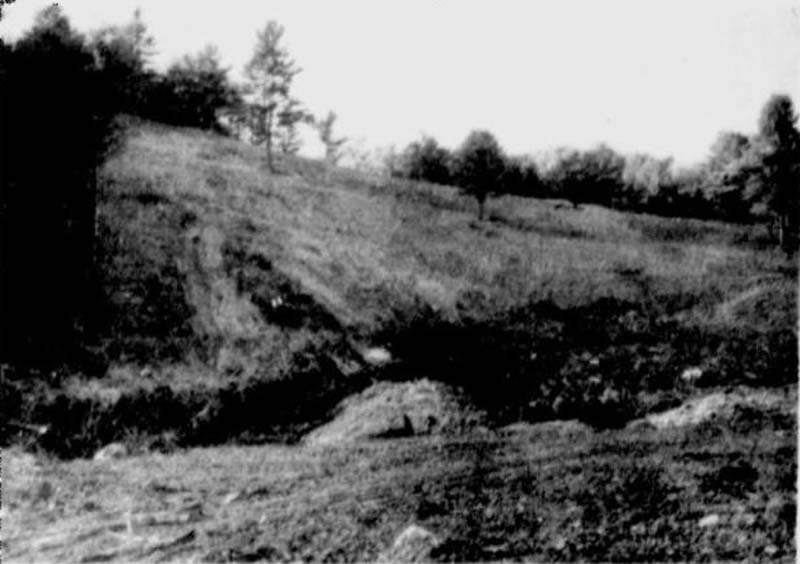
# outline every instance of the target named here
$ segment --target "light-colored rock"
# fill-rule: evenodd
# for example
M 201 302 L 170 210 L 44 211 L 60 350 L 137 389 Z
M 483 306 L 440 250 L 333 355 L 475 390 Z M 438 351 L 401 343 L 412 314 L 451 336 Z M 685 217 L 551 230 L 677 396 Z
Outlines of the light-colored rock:
M 700 379 L 703 375 L 703 370 L 698 367 L 692 367 L 684 370 L 679 378 L 685 382 L 690 383 L 694 383 Z
M 115 442 L 107 445 L 98 450 L 94 455 L 93 460 L 98 461 L 123 458 L 129 455 L 129 452 L 126 446 L 120 443 Z
M 369 364 L 375 366 L 380 366 L 391 362 L 392 358 L 391 353 L 386 349 L 382 347 L 372 347 L 363 352 L 363 357 L 364 361 Z
M 390 548 L 379 557 L 379 562 L 427 562 L 431 561 L 432 551 L 441 544 L 441 540 L 431 532 L 417 525 L 413 524 L 402 531 L 395 540 Z
M 752 513 L 744 512 L 735 516 L 732 521 L 733 525 L 742 528 L 747 528 L 751 527 L 756 523 L 757 519 L 756 515 Z
M 243 493 L 237 490 L 226 495 L 222 502 L 223 505 L 229 505 L 243 498 Z
M 719 524 L 721 519 L 718 514 L 710 514 L 705 516 L 699 520 L 698 525 L 701 528 L 706 528 L 715 526 Z
M 606 387 L 599 398 L 601 405 L 614 404 L 618 404 L 620 401 L 620 395 L 618 391 L 612 388 Z

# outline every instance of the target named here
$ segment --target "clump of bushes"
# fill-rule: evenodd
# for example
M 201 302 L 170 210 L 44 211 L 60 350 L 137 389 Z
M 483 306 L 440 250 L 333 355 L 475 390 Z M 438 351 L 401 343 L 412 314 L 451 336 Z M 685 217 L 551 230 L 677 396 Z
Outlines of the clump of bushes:
M 741 498 L 746 498 L 747 493 L 755 489 L 755 484 L 759 476 L 758 470 L 752 463 L 740 456 L 736 456 L 719 467 L 702 476 L 700 487 L 704 493 L 720 496 L 729 496 Z
M 94 274 L 93 255 L 96 212 L 96 171 L 107 156 L 120 145 L 117 125 L 107 97 L 110 85 L 101 77 L 82 35 L 76 32 L 56 4 L 39 13 L 32 28 L 13 44 L 0 41 L 0 65 L 2 81 L 0 148 L 0 207 L 3 217 L 0 233 L 1 278 L 0 363 L 42 367 L 55 365 L 78 354 L 91 306 Z

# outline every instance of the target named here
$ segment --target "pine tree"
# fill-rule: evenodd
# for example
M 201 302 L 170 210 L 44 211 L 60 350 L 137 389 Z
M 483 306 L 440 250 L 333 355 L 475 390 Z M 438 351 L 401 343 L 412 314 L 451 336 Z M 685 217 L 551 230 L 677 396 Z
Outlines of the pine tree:
M 282 43 L 285 28 L 271 20 L 257 36 L 257 42 L 253 56 L 244 69 L 248 83 L 245 94 L 251 108 L 251 127 L 254 139 L 258 143 L 264 143 L 266 151 L 268 169 L 274 173 L 273 146 L 279 129 L 288 127 L 292 117 L 293 105 L 298 103 L 289 95 L 293 80 L 300 71 Z

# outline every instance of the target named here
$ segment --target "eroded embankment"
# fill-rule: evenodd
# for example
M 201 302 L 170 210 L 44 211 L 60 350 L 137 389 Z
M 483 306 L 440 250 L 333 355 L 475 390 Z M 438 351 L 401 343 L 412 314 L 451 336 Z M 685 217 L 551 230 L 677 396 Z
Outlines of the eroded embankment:
M 340 400 L 368 384 L 363 361 L 341 325 L 296 282 L 274 267 L 269 259 L 249 247 L 247 236 L 234 236 L 165 198 L 148 199 L 145 206 L 116 208 L 127 219 L 104 233 L 109 259 L 100 336 L 92 348 L 94 370 L 56 369 L 46 371 L 4 370 L 2 389 L 4 409 L 3 440 L 37 447 L 64 457 L 87 456 L 105 444 L 119 440 L 139 449 L 167 449 L 178 446 L 275 440 L 292 442 L 325 419 Z M 146 230 L 180 217 L 181 237 L 154 235 Z M 130 260 L 119 263 L 116 258 L 123 254 Z M 137 224 L 144 233 L 130 233 Z
M 412 434 L 446 429 L 445 420 L 469 420 L 469 413 L 484 413 L 487 426 L 575 418 L 595 428 L 620 427 L 633 419 L 676 406 L 686 398 L 729 385 L 774 386 L 793 381 L 797 356 L 792 340 L 781 327 L 739 327 L 690 324 L 681 316 L 695 306 L 696 297 L 657 296 L 645 303 L 606 299 L 578 308 L 565 309 L 548 302 L 536 302 L 481 319 L 466 317 L 452 319 L 425 308 L 395 316 L 396 322 L 372 337 L 386 347 L 390 361 L 380 366 L 369 365 L 345 329 L 294 282 L 280 273 L 267 259 L 219 237 L 213 229 L 191 232 L 187 239 L 209 256 L 195 256 L 196 272 L 188 273 L 197 322 L 212 336 L 206 379 L 186 377 L 165 383 L 156 373 L 112 396 L 100 393 L 75 393 L 75 388 L 42 389 L 42 396 L 20 395 L 15 399 L 29 406 L 23 422 L 47 427 L 34 443 L 63 456 L 85 456 L 106 443 L 123 440 L 147 449 L 232 442 L 295 441 L 322 424 L 307 440 L 337 442 L 359 437 Z M 375 388 L 336 406 L 377 380 L 407 382 L 394 387 Z M 303 345 L 281 363 L 276 345 L 291 346 L 292 339 Z M 681 375 L 694 374 L 690 382 Z M 192 370 L 188 363 L 177 368 Z

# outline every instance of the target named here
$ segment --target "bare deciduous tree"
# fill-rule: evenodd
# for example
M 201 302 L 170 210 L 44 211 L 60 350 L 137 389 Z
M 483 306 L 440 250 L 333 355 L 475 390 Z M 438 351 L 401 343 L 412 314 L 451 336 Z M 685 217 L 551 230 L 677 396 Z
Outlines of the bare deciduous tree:
M 340 138 L 334 137 L 333 129 L 337 116 L 333 111 L 329 111 L 325 117 L 316 120 L 315 125 L 321 141 L 325 147 L 325 158 L 328 163 L 332 165 L 337 164 L 342 155 L 342 147 L 347 140 L 345 137 Z

